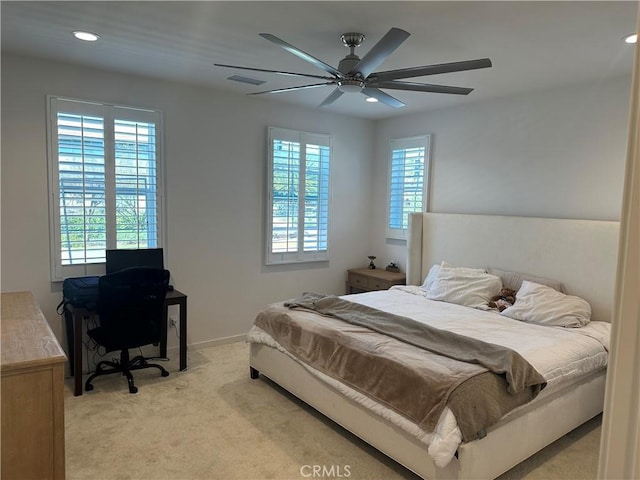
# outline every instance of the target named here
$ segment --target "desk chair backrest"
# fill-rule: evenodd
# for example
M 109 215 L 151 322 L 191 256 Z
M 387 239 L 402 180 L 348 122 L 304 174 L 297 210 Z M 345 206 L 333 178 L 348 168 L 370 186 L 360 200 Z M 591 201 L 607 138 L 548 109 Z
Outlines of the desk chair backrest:
M 169 282 L 170 273 L 166 270 L 148 267 L 135 267 L 102 276 L 99 281 L 98 311 L 100 323 L 107 349 L 112 350 L 137 347 L 159 342 L 162 322 L 164 313 L 164 302 Z

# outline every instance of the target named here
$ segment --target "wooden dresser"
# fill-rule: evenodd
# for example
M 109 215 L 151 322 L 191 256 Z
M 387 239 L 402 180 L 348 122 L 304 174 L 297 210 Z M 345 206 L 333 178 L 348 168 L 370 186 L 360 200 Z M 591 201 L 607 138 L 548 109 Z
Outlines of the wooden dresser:
M 38 306 L 31 292 L 14 292 L 1 294 L 1 361 L 0 365 L 1 381 L 1 476 L 3 480 L 65 479 L 64 421 L 64 366 L 66 356 Z
M 407 282 L 405 273 L 395 272 L 390 272 L 383 269 L 378 269 L 360 268 L 358 269 L 349 269 L 347 281 L 347 293 L 357 293 L 366 291 L 385 290 L 394 285 L 403 285 Z

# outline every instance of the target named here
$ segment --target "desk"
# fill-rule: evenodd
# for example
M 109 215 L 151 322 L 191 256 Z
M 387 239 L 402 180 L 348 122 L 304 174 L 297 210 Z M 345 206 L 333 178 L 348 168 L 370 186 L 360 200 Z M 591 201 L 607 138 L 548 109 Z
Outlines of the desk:
M 187 295 L 177 290 L 167 292 L 165 299 L 165 307 L 162 322 L 160 348 L 160 356 L 166 358 L 167 354 L 168 307 L 171 305 L 178 305 L 180 310 L 179 317 L 179 335 L 180 339 L 179 350 L 180 359 L 179 364 L 180 371 L 186 370 L 187 364 Z M 91 314 L 88 309 L 71 307 L 73 326 L 73 356 L 74 395 L 79 396 L 83 394 L 82 361 L 82 328 L 83 318 Z

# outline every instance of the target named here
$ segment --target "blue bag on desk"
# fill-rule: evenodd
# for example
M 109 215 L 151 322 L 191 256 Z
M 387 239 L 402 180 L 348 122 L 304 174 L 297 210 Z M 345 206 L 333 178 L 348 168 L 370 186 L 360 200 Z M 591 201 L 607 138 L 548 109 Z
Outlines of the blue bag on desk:
M 98 294 L 98 288 L 99 276 L 86 276 L 82 277 L 66 278 L 63 283 L 63 302 L 57 307 L 69 305 L 79 308 L 85 308 L 89 310 L 95 310 L 97 306 Z

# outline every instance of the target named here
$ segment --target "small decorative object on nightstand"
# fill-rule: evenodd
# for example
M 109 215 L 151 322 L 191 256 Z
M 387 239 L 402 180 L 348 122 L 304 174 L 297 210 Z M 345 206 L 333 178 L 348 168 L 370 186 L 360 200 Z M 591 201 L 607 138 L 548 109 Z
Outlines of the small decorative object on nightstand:
M 362 292 L 388 289 L 394 285 L 406 285 L 406 279 L 405 273 L 397 272 L 392 272 L 380 269 L 358 268 L 358 269 L 348 269 L 347 289 L 347 293 L 358 293 Z
M 373 261 L 374 260 L 376 259 L 376 256 L 368 256 L 368 257 L 370 261 L 368 268 L 371 269 L 376 269 L 376 267 Z
M 387 271 L 392 272 L 396 272 L 396 273 L 400 271 L 398 266 L 397 263 L 392 261 L 392 262 L 389 263 L 385 269 Z

